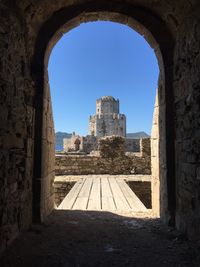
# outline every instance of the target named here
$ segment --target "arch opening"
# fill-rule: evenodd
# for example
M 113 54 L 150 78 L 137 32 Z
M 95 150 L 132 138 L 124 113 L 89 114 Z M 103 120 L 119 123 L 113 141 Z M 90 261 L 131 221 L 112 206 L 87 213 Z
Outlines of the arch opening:
M 168 222 L 174 223 L 175 199 L 174 164 L 173 160 L 174 156 L 172 141 L 173 139 L 173 121 L 171 121 L 173 112 L 173 108 L 170 103 L 173 97 L 171 88 L 172 86 L 172 63 L 173 41 L 164 24 L 155 16 L 151 14 L 147 16 L 143 9 L 127 7 L 119 12 L 119 6 L 111 7 L 106 5 L 102 7 L 92 6 L 82 6 L 78 13 L 73 14 L 67 10 L 61 10 L 61 20 L 58 18 L 60 14 L 57 14 L 47 22 L 41 30 L 38 39 L 35 57 L 33 63 L 33 73 L 35 77 L 37 90 L 37 100 L 36 123 L 37 130 L 35 133 L 38 141 L 35 150 L 35 159 L 41 163 L 34 166 L 33 193 L 33 215 L 36 220 L 42 220 L 50 213 L 53 208 L 53 198 L 52 185 L 54 174 L 54 156 L 53 125 L 51 103 L 47 68 L 49 56 L 52 49 L 55 44 L 61 37 L 63 32 L 66 32 L 83 22 L 89 21 L 106 20 L 126 24 L 144 36 L 147 41 L 153 48 L 157 57 L 160 70 L 160 75 L 158 87 L 157 107 L 158 115 L 156 120 L 157 128 L 154 138 L 155 143 L 154 148 L 155 155 L 154 160 L 155 165 L 152 168 L 152 198 L 153 212 Z M 152 24 L 148 24 L 150 20 Z
M 123 179 L 132 188 L 133 192 L 138 194 L 140 201 L 147 203 L 146 207 L 151 208 L 150 193 L 151 184 L 150 179 L 151 168 L 150 163 L 150 140 L 139 140 L 142 138 L 150 138 L 154 104 L 158 78 L 158 67 L 155 54 L 143 37 L 124 24 L 98 21 L 82 24 L 63 36 L 56 45 L 51 54 L 48 68 L 54 118 L 56 152 L 54 185 L 55 189 L 55 204 L 59 205 L 78 178 L 95 174 L 96 178 L 93 182 L 88 197 L 87 211 L 91 207 L 89 199 L 92 191 L 101 175 L 101 179 L 105 178 L 106 182 L 113 174 L 116 180 Z M 97 146 L 103 135 L 109 136 L 116 135 L 122 136 L 125 144 L 125 152 L 119 156 L 117 152 L 111 167 L 109 164 L 112 159 L 110 154 L 105 155 L 107 160 L 103 161 L 102 154 Z M 98 195 L 97 203 L 92 209 L 102 210 L 106 208 L 105 201 Z M 127 203 L 125 198 L 126 203 L 135 211 L 134 203 Z M 145 150 L 145 141 L 149 154 L 140 153 Z M 75 203 L 70 206 L 66 205 L 67 209 L 72 209 Z M 101 182 L 96 186 L 101 191 Z M 72 202 L 68 195 L 65 201 Z M 82 192 L 76 192 L 79 196 Z M 64 135 L 64 143 L 62 140 Z M 106 194 L 102 195 L 106 198 Z

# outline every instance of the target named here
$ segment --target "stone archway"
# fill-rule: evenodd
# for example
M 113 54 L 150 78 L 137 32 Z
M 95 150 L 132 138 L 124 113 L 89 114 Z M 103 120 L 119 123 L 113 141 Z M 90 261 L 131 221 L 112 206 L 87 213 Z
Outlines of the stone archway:
M 50 17 L 42 26 L 38 34 L 34 52 L 34 56 L 32 64 L 32 74 L 35 78 L 36 92 L 35 141 L 35 157 L 33 184 L 33 215 L 35 220 L 42 220 L 50 213 L 53 208 L 53 198 L 52 185 L 54 174 L 54 152 L 53 121 L 52 114 L 50 92 L 49 88 L 47 68 L 49 55 L 54 45 L 62 36 L 62 34 L 84 22 L 100 20 L 108 20 L 125 24 L 142 34 L 148 42 L 153 48 L 157 57 L 160 69 L 160 77 L 158 91 L 159 127 L 159 138 L 154 138 L 159 148 L 159 163 L 158 168 L 153 170 L 152 194 L 153 196 L 153 208 L 154 212 L 166 221 L 174 223 L 175 203 L 174 152 L 173 135 L 174 130 L 173 119 L 173 102 L 172 85 L 173 77 L 172 73 L 173 59 L 173 39 L 169 31 L 164 23 L 158 16 L 143 8 L 137 7 L 127 3 L 99 1 L 94 1 L 87 3 L 64 8 L 59 10 Z M 158 160 L 157 155 L 154 160 Z M 158 174 L 160 180 L 157 179 Z

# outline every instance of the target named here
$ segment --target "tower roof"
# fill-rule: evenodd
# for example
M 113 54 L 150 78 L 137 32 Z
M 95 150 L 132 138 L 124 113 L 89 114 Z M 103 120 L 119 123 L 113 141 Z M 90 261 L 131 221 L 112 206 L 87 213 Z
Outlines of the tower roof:
M 100 100 L 107 101 L 117 101 L 113 98 L 115 97 L 109 96 L 104 96 L 100 98 L 102 99 Z

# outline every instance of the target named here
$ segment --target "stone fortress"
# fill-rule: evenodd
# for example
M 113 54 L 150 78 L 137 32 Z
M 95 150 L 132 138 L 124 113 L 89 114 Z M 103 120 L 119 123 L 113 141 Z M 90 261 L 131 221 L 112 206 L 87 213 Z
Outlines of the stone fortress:
M 119 111 L 119 99 L 115 100 L 112 96 L 104 96 L 101 98 L 96 100 L 96 115 L 90 116 L 89 126 L 89 130 L 90 134 L 98 137 L 109 136 L 113 135 L 126 136 L 126 117 L 124 114 L 120 114 Z
M 134 185 L 138 183 L 138 190 L 144 195 L 143 199 L 147 198 L 151 199 L 150 193 L 144 193 L 143 190 L 151 192 L 151 153 L 150 138 L 132 139 L 126 138 L 126 116 L 119 111 L 119 100 L 115 100 L 112 96 L 104 96 L 96 100 L 96 114 L 89 117 L 89 135 L 85 136 L 80 136 L 73 133 L 72 137 L 64 139 L 64 152 L 56 153 L 55 162 L 55 176 L 56 178 L 54 182 L 55 203 L 58 207 L 71 188 L 81 177 L 91 175 L 98 177 L 98 175 L 117 175 L 122 178 L 126 177 L 129 182 L 133 179 L 132 174 L 137 175 L 134 179 Z
M 104 96 L 96 100 L 96 114 L 89 117 L 89 135 L 85 136 L 80 136 L 73 133 L 71 138 L 67 138 L 63 140 L 63 146 L 64 152 L 77 152 L 90 153 L 94 151 L 98 150 L 98 143 L 100 138 L 107 136 L 121 136 L 125 138 L 125 152 L 139 152 L 139 139 L 130 139 L 126 138 L 126 117 L 124 114 L 120 114 L 119 104 L 119 100 L 111 96 Z
M 200 241 L 200 107 L 199 103 L 200 95 L 200 9 L 199 0 L 182 0 L 172 1 L 152 0 L 106 1 L 94 0 L 68 1 L 64 0 L 56 1 L 5 1 L 0 1 L 1 21 L 0 19 L 1 37 L 0 47 L 1 55 L 0 81 L 1 85 L 0 126 L 0 179 L 1 183 L 0 198 L 0 251 L 6 250 L 8 257 L 16 255 L 12 262 L 4 266 L 15 265 L 28 266 L 33 264 L 32 259 L 39 258 L 40 265 L 48 259 L 58 260 L 60 256 L 56 250 L 52 253 L 45 249 L 42 257 L 34 257 L 40 253 L 33 250 L 26 253 L 22 248 L 16 251 L 14 246 L 11 254 L 8 247 L 21 233 L 30 228 L 32 223 L 45 221 L 54 208 L 54 192 L 53 187 L 55 163 L 54 128 L 51 98 L 48 80 L 48 61 L 51 51 L 61 36 L 82 23 L 101 20 L 121 23 L 140 33 L 154 50 L 158 61 L 160 72 L 158 84 L 158 92 L 151 141 L 154 145 L 151 150 L 152 176 L 152 210 L 162 221 L 180 230 L 183 237 L 193 240 Z M 183 253 L 187 256 L 187 251 L 196 252 L 186 247 L 185 238 L 172 239 L 173 233 L 170 229 L 171 249 L 162 243 L 162 248 L 168 267 L 172 262 L 171 254 L 178 258 L 177 249 L 183 244 L 186 248 Z M 148 249 L 142 250 L 140 245 L 137 250 L 131 251 L 129 259 L 133 258 L 141 252 L 142 257 L 147 259 L 147 266 L 151 258 L 157 260 L 157 256 L 160 252 L 154 249 L 151 255 Z M 63 254 L 62 246 L 68 246 L 68 233 L 71 228 L 70 224 L 66 224 L 67 239 L 63 237 L 56 241 L 61 244 L 61 254 Z M 72 258 L 82 254 L 81 246 L 74 247 L 75 254 L 68 253 Z M 24 236 L 22 241 L 23 247 L 29 244 L 31 231 Z M 156 234 L 161 236 L 164 242 L 165 238 L 161 229 Z M 39 236 L 46 236 L 43 228 L 53 228 L 43 227 Z M 47 242 L 43 242 L 38 248 L 46 247 Z M 189 261 L 182 264 L 193 265 Z M 81 227 L 75 226 L 78 232 Z M 158 260 L 155 265 L 160 265 Z M 86 242 L 81 242 L 85 246 Z

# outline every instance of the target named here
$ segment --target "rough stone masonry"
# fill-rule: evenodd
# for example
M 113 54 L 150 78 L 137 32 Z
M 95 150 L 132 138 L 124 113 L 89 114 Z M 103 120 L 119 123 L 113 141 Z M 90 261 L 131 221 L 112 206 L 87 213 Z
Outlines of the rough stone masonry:
M 127 1 L 117 0 L 106 1 L 102 0 L 63 0 L 41 1 L 29 0 L 13 1 L 1 0 L 0 6 L 0 135 L 0 251 L 4 250 L 20 233 L 29 227 L 33 221 L 43 221 L 52 210 L 54 206 L 54 198 L 52 187 L 54 176 L 54 143 L 54 132 L 50 92 L 48 81 L 48 59 L 52 48 L 63 34 L 84 22 L 102 20 L 107 20 L 124 24 L 139 32 L 153 48 L 157 57 L 160 70 L 157 107 L 158 113 L 158 153 L 154 160 L 158 165 L 155 185 L 160 185 L 154 192 L 160 193 L 158 202 L 161 219 L 166 222 L 176 227 L 185 235 L 191 239 L 200 239 L 200 104 L 200 5 L 199 0 L 170 0 L 166 1 L 158 0 L 131 0 Z
M 120 136 L 107 136 L 99 139 L 98 150 L 95 155 L 91 154 L 86 155 L 66 154 L 57 154 L 56 157 L 55 171 L 55 175 L 76 175 L 99 174 L 151 174 L 151 162 L 150 143 L 150 139 L 148 138 L 141 139 L 140 142 L 141 152 L 137 153 L 125 153 L 125 145 L 124 147 L 125 139 Z
M 126 116 L 119 113 L 119 99 L 115 100 L 112 96 L 104 96 L 96 100 L 96 115 L 90 116 L 89 121 L 89 135 L 85 136 L 79 136 L 73 132 L 71 138 L 63 138 L 63 150 L 66 152 L 79 151 L 89 153 L 94 150 L 97 150 L 99 139 L 105 136 L 113 136 L 113 135 L 125 137 L 125 150 L 128 152 L 138 152 L 139 146 L 139 139 L 126 138 Z

